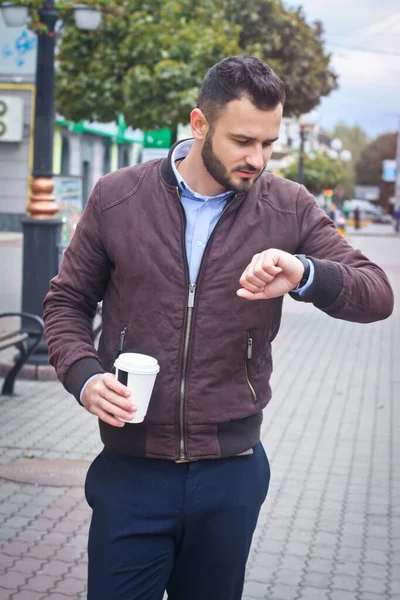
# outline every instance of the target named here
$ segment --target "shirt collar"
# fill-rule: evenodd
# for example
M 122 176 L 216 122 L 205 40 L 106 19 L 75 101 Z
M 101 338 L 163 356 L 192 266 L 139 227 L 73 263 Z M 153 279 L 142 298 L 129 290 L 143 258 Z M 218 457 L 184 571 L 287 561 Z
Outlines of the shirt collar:
M 182 176 L 176 167 L 175 161 L 185 158 L 189 153 L 195 140 L 187 140 L 177 145 L 173 151 L 171 157 L 171 165 L 175 176 L 179 186 L 182 191 L 189 192 L 194 198 L 205 201 L 210 199 L 219 200 L 223 199 L 225 200 L 229 197 L 235 192 L 231 191 L 222 192 L 222 193 L 215 196 L 206 196 L 193 191 L 187 184 Z

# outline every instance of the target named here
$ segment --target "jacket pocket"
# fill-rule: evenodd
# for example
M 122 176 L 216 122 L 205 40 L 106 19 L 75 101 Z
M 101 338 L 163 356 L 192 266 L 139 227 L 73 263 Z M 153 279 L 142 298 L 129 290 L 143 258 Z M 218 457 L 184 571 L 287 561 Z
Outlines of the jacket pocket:
M 252 383 L 250 374 L 251 370 L 251 365 L 253 358 L 253 340 L 250 329 L 246 333 L 246 343 L 245 366 L 245 373 L 246 381 L 251 393 L 252 399 L 254 404 L 258 403 L 257 393 L 255 388 Z

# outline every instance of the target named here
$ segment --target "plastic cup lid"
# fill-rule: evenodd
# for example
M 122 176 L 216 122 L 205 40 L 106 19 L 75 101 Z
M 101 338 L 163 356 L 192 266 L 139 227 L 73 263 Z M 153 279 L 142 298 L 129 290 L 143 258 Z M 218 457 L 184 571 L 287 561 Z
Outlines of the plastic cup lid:
M 158 362 L 154 357 L 138 353 L 123 353 L 115 360 L 115 367 L 123 371 L 141 374 L 151 374 L 158 373 L 160 369 Z

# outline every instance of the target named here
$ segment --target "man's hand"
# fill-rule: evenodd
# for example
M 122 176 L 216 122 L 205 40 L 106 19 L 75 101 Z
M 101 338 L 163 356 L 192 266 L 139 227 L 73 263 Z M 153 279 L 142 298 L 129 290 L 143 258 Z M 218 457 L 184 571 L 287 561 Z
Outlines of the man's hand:
M 294 256 L 284 251 L 277 249 L 269 249 L 254 256 L 252 260 L 243 273 L 240 279 L 240 283 L 242 288 L 237 291 L 237 295 L 242 298 L 249 300 L 269 299 L 279 297 L 291 291 L 298 286 L 304 273 L 304 267 L 300 260 Z
M 82 404 L 89 412 L 95 415 L 103 421 L 111 425 L 122 428 L 125 424 L 116 418 L 117 416 L 131 421 L 137 408 L 129 398 L 131 392 L 126 386 L 119 382 L 113 374 L 109 373 L 103 373 L 95 376 L 88 382 L 82 396 Z

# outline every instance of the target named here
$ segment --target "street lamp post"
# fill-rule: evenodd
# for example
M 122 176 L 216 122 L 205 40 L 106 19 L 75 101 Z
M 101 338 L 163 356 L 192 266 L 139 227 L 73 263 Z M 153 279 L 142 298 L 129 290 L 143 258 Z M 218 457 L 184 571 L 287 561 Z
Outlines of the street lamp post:
M 298 173 L 297 182 L 302 185 L 304 182 L 304 162 L 305 146 L 306 134 L 304 124 L 300 122 L 300 148 L 299 152 Z
M 302 117 L 299 123 L 300 144 L 299 151 L 298 170 L 297 181 L 300 185 L 304 183 L 304 169 L 305 147 L 305 142 L 309 133 L 312 131 L 317 121 L 318 117 L 315 111 L 313 111 Z
M 22 220 L 23 236 L 22 311 L 42 316 L 42 304 L 49 287 L 49 281 L 58 273 L 59 249 L 62 221 L 58 216 L 58 207 L 53 193 L 54 187 L 52 166 L 55 114 L 55 87 L 54 82 L 55 60 L 55 25 L 60 16 L 56 9 L 54 0 L 45 0 L 38 12 L 40 21 L 45 27 L 38 32 L 34 126 L 34 153 L 29 204 L 27 210 L 28 216 Z M 75 12 L 75 21 L 79 28 L 91 30 L 98 28 L 102 14 L 94 7 L 85 5 L 70 6 Z M 9 26 L 19 26 L 24 24 L 17 17 L 25 18 L 21 5 L 17 6 L 7 2 L 3 7 L 3 17 Z M 46 342 L 42 340 L 29 362 L 38 365 L 48 364 L 48 354 Z M 29 333 L 30 323 L 22 322 L 22 330 Z M 12 8 L 17 9 L 12 15 Z M 4 9 L 9 10 L 7 16 Z
M 54 8 L 54 0 L 46 1 L 39 13 L 41 22 L 46 25 L 47 31 L 39 33 L 38 37 L 34 133 L 34 154 L 30 201 L 28 207 L 28 216 L 23 219 L 23 270 L 22 293 L 22 311 L 38 315 L 42 315 L 42 302 L 48 290 L 50 279 L 56 275 L 58 268 L 58 250 L 60 241 L 62 222 L 57 216 L 58 208 L 53 192 L 54 188 L 52 177 L 53 146 L 55 114 L 54 101 L 55 25 L 58 19 L 58 14 Z M 42 340 L 30 362 L 34 364 L 48 364 L 48 357 L 46 341 Z M 25 331 L 29 328 L 29 323 L 22 323 Z

